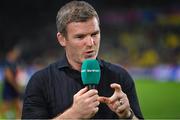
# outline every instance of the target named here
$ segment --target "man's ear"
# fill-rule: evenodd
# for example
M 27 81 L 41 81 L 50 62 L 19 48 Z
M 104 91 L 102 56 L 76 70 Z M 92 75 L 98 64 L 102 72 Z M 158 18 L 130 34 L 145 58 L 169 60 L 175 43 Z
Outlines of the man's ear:
M 59 43 L 62 47 L 65 47 L 66 45 L 66 40 L 64 36 L 59 32 L 57 34 L 57 39 Z

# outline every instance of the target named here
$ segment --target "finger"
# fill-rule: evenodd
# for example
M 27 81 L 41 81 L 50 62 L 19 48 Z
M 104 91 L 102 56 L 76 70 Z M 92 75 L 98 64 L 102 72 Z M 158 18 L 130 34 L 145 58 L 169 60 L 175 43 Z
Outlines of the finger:
M 121 86 L 119 84 L 113 83 L 112 85 L 111 83 L 111 88 L 115 89 L 114 90 L 114 93 L 113 94 L 110 98 L 111 103 L 115 102 L 116 100 L 121 98 L 122 96 Z
M 97 113 L 99 109 L 99 107 L 95 107 L 94 109 L 94 113 Z
M 119 101 L 116 101 L 113 105 L 113 109 L 116 110 L 120 105 Z
M 120 113 L 124 112 L 127 108 L 128 110 L 130 106 L 129 105 L 129 101 L 126 99 L 121 99 L 121 100 L 123 104 L 121 106 L 120 104 L 117 110 L 115 110 L 119 113 Z
M 98 91 L 96 89 L 92 89 L 90 90 L 84 94 L 83 93 L 83 97 L 87 98 L 90 97 L 91 97 L 98 94 Z
M 92 103 L 92 107 L 98 107 L 100 103 L 101 102 L 97 101 Z
M 107 97 L 100 97 L 102 96 L 98 97 L 98 100 L 99 102 L 109 104 L 110 103 L 110 99 Z
M 86 102 L 91 103 L 97 101 L 98 97 L 98 95 L 96 93 L 95 95 L 87 98 L 86 101 Z
M 85 87 L 84 88 L 80 90 L 74 95 L 79 96 L 80 96 L 87 92 L 88 89 L 89 88 Z
M 116 110 L 117 113 L 121 113 L 125 111 L 128 107 L 127 103 L 123 103 L 125 104 L 118 106 L 118 108 Z
M 115 89 L 115 92 L 120 92 L 121 90 L 121 86 L 120 85 L 116 83 L 113 83 L 109 86 L 111 86 L 111 88 Z
M 99 110 L 99 108 L 97 107 L 95 107 L 92 112 L 91 117 L 95 115 Z

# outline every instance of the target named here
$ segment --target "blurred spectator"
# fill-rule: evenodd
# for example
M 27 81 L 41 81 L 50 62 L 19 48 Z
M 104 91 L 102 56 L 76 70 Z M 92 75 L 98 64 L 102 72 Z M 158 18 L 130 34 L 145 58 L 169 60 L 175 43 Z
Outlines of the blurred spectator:
M 3 90 L 2 88 L 2 105 L 0 111 L 0 115 L 1 113 L 3 117 L 5 114 L 7 118 L 12 117 L 7 115 L 8 114 L 12 109 L 13 106 L 15 110 L 16 115 L 15 113 L 16 118 L 20 118 L 21 108 L 20 94 L 20 90 L 16 80 L 17 70 L 16 61 L 20 54 L 20 50 L 17 48 L 12 48 L 7 52 L 3 67 L 4 69 Z
M 149 68 L 153 67 L 158 64 L 159 59 L 159 55 L 157 53 L 154 49 L 149 49 L 145 51 L 144 51 L 142 55 L 139 60 L 140 61 L 137 61 L 140 66 L 144 67 L 148 67 Z

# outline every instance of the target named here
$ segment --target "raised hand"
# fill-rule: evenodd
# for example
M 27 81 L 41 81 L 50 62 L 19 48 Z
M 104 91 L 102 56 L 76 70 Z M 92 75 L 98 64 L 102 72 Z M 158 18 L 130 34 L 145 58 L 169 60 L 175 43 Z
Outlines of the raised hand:
M 119 117 L 120 118 L 127 118 L 129 117 L 131 113 L 130 112 L 130 106 L 129 101 L 126 94 L 122 91 L 121 86 L 118 84 L 114 83 L 109 86 L 114 89 L 114 92 L 112 96 L 110 97 L 99 97 L 98 100 L 103 103 L 106 103 L 111 110 L 116 113 Z

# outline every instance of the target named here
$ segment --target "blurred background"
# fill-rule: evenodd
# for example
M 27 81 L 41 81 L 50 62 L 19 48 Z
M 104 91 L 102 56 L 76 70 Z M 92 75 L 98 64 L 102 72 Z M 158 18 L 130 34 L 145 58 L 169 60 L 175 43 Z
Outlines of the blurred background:
M 123 66 L 129 71 L 135 81 L 140 104 L 145 118 L 167 119 L 176 118 L 180 118 L 180 36 L 180 2 L 171 0 L 141 0 L 137 1 L 131 0 L 85 0 L 91 4 L 92 4 L 99 14 L 101 25 L 101 45 L 99 57 Z M 38 70 L 59 59 L 64 54 L 63 50 L 58 43 L 56 37 L 56 14 L 60 7 L 70 0 L 15 0 L 17 1 L 3 0 L 0 5 L 0 84 L 0 109 L 3 102 L 2 95 L 4 72 L 4 59 L 6 58 L 7 52 L 14 47 L 20 51 L 20 55 L 17 61 L 17 72 L 16 79 L 22 94 L 23 94 L 26 85 L 31 75 Z M 10 108 L 7 112 L 0 116 L 0 118 L 14 118 L 16 111 L 14 108 Z

